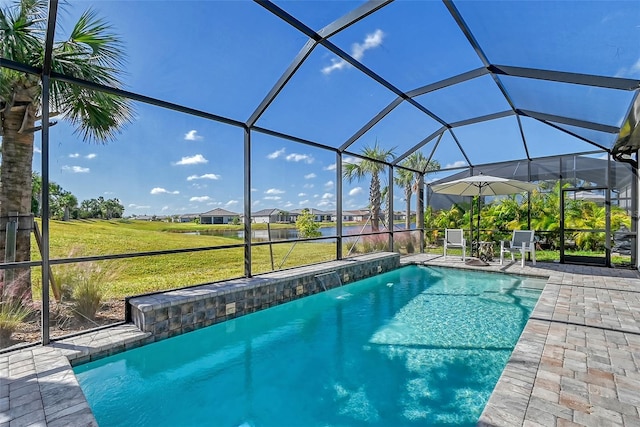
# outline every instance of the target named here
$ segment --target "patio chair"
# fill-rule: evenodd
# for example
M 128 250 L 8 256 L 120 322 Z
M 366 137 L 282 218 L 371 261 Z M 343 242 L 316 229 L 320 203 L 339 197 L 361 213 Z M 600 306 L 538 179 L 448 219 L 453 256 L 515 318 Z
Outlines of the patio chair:
M 530 252 L 533 264 L 534 266 L 536 263 L 534 235 L 534 230 L 514 230 L 511 241 L 501 241 L 500 254 L 500 263 L 502 266 L 505 252 L 511 254 L 512 263 L 515 261 L 514 254 L 519 252 L 521 255 L 521 266 L 524 267 L 525 263 L 525 253 Z
M 447 254 L 447 249 L 450 247 L 462 248 L 462 260 L 465 261 L 466 257 L 466 240 L 462 229 L 445 229 L 444 248 L 444 257 L 446 260 Z

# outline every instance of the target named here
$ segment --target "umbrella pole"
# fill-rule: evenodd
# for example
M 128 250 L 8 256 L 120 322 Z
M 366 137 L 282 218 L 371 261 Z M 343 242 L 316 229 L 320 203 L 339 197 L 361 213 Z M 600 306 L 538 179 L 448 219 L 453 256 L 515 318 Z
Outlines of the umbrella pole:
M 478 214 L 477 223 L 477 238 L 478 252 L 479 252 L 480 232 L 480 220 L 481 204 L 480 200 L 481 196 L 479 194 L 478 196 L 478 209 L 477 216 Z
M 470 244 L 471 254 L 473 257 L 474 253 L 473 234 L 474 234 L 473 225 L 473 218 L 474 210 L 473 197 L 472 197 L 470 205 Z

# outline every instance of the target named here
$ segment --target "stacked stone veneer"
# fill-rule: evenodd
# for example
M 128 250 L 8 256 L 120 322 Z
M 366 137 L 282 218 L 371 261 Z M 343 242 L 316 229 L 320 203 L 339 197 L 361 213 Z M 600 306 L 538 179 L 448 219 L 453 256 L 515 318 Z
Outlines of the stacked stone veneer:
M 398 268 L 400 264 L 399 254 L 386 252 L 364 255 L 353 258 L 265 274 L 258 277 L 238 279 L 132 298 L 128 301 L 133 323 L 143 332 L 150 332 L 156 341 L 191 331 L 324 291 L 324 287 L 336 287 L 335 280 L 326 281 L 324 286 L 315 276 L 335 272 L 340 278 L 343 285 Z

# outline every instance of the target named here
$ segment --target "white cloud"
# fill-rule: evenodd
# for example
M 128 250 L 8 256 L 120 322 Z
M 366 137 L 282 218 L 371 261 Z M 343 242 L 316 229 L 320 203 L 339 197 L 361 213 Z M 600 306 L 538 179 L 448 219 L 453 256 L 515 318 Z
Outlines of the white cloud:
M 343 164 L 354 164 L 356 165 L 361 163 L 362 161 L 362 159 L 354 157 L 346 157 L 344 158 L 343 159 Z
M 251 192 L 257 192 L 258 190 L 259 189 L 253 188 L 251 188 Z
M 309 201 L 308 199 L 304 200 L 303 200 L 299 202 L 299 205 L 306 205 L 310 202 Z
M 637 78 L 640 74 L 640 57 L 636 62 L 629 67 L 623 67 L 618 70 L 615 76 L 615 77 L 624 78 Z
M 312 179 L 316 177 L 316 174 L 314 173 L 310 173 L 306 175 L 303 177 L 306 179 Z
M 66 166 L 62 166 L 62 170 L 67 172 L 76 173 L 89 173 L 91 169 L 78 166 L 72 166 L 64 165 Z
M 95 158 L 98 156 L 94 153 L 91 153 L 87 155 L 86 154 L 85 158 L 90 160 Z
M 318 203 L 318 207 L 330 207 L 335 206 L 335 202 L 326 199 L 324 200 L 323 200 Z
M 197 175 L 192 175 L 188 177 L 187 176 L 187 181 L 191 181 L 196 180 L 203 179 L 218 180 L 222 176 L 211 173 L 207 173 L 209 174 Z
M 352 189 L 348 192 L 349 196 L 355 196 L 362 193 L 363 191 L 364 190 L 360 187 L 356 187 Z
M 330 181 L 327 181 L 324 185 L 325 189 L 327 189 L 328 190 L 333 188 L 334 187 L 334 183 L 331 179 Z
M 280 189 L 272 188 L 264 192 L 266 194 L 271 194 L 269 195 L 278 194 L 283 194 L 286 192 Z
M 325 193 L 322 195 L 322 199 L 331 199 L 335 196 L 331 193 Z
M 229 207 L 235 205 L 236 205 L 240 202 L 237 200 L 228 200 L 230 201 L 226 202 L 224 206 Z
M 314 162 L 314 161 L 313 157 L 309 156 L 310 155 L 304 154 L 293 153 L 286 156 L 286 160 L 296 162 L 303 161 L 306 163 L 310 164 Z
M 80 156 L 80 154 L 78 153 L 72 153 L 71 155 L 70 153 L 68 157 L 71 158 L 79 158 Z
M 253 202 L 252 201 L 252 206 L 255 207 L 261 204 L 261 201 L 257 200 Z
M 161 212 L 162 210 L 163 212 L 169 210 L 169 206 L 165 206 L 161 208 Z
M 212 199 L 208 196 L 194 196 L 196 197 L 192 197 L 188 200 L 191 202 L 205 202 L 210 200 Z
M 284 206 L 284 208 L 288 208 L 293 206 L 293 204 L 291 202 L 287 202 Z
M 298 197 L 305 197 L 306 195 L 306 193 L 300 192 L 302 193 L 298 193 Z
M 144 205 L 130 204 L 126 207 L 133 209 L 148 209 L 151 207 L 148 205 Z
M 332 171 L 336 169 L 336 164 L 334 163 L 332 164 L 331 164 L 323 168 L 323 170 L 330 171 Z
M 314 184 L 306 184 L 302 186 L 304 187 L 302 188 L 309 189 L 310 189 L 314 187 Z
M 204 138 L 202 136 L 198 135 L 197 134 L 197 130 L 191 130 L 184 135 L 184 140 L 191 141 L 196 141 L 201 140 Z
M 267 155 L 267 158 L 270 159 L 275 159 L 279 157 L 285 153 L 285 148 L 281 148 L 281 149 Z
M 41 149 L 39 147 L 35 146 L 34 147 L 34 153 L 41 153 Z
M 451 168 L 455 168 L 467 166 L 467 163 L 463 160 L 459 160 L 452 163 L 448 164 L 443 168 L 446 169 Z
M 154 195 L 163 194 L 175 194 L 173 195 L 179 194 L 179 191 L 169 191 L 163 188 L 159 187 L 154 187 L 150 192 L 150 194 Z
M 266 196 L 262 199 L 267 200 L 280 200 L 283 199 L 279 196 Z
M 199 164 L 208 163 L 208 161 L 204 156 L 200 154 L 196 154 L 196 155 L 189 157 L 182 157 L 182 159 L 176 163 L 174 164 L 179 165 L 192 165 Z
M 375 48 L 381 45 L 384 37 L 384 32 L 377 28 L 373 33 L 367 34 L 363 43 L 354 43 L 351 48 L 351 54 L 356 60 L 361 61 L 366 51 L 370 49 Z M 325 67 L 321 70 L 323 74 L 327 75 L 336 70 L 340 70 L 349 66 L 351 66 L 345 60 L 336 58 L 331 58 L 331 65 Z

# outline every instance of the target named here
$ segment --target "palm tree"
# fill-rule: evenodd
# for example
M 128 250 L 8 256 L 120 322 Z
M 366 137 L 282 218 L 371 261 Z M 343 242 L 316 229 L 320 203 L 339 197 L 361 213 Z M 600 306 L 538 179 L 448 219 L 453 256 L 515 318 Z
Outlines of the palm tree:
M 404 169 L 398 169 L 396 173 L 395 181 L 397 185 L 403 187 L 406 203 L 406 230 L 410 229 L 410 201 L 413 193 L 417 193 L 422 190 L 419 186 L 422 173 L 440 170 L 440 163 L 436 161 L 428 161 L 422 152 L 415 152 L 410 155 L 402 162 L 402 166 L 422 172 L 414 172 Z M 416 228 L 423 228 L 424 224 L 424 218 L 418 215 L 420 201 L 416 199 Z
M 2 145 L 2 166 L 0 174 L 0 205 L 3 213 L 14 212 L 28 215 L 31 211 L 32 183 L 32 162 L 36 122 L 41 114 L 41 80 L 39 76 L 16 71 L 0 67 L 0 110 Z M 110 26 L 96 16 L 95 12 L 89 10 L 81 15 L 67 40 L 54 42 L 52 53 L 52 71 L 112 87 L 120 88 L 119 72 L 123 67 L 124 56 L 120 39 L 112 33 Z M 58 81 L 52 80 L 50 86 L 50 108 L 70 121 L 85 141 L 105 142 L 111 140 L 124 124 L 129 121 L 132 113 L 130 102 L 123 98 Z M 17 0 L 8 4 L 4 3 L 0 10 L 0 57 L 34 67 L 43 67 L 48 2 L 43 0 Z M 15 261 L 28 261 L 30 257 L 30 225 L 26 225 L 18 231 Z M 21 269 L 16 276 L 23 278 L 20 288 L 30 299 L 30 278 L 29 269 Z M 5 259 L 5 234 L 7 218 L 3 216 L 0 220 L 0 262 Z
M 372 229 L 374 232 L 379 230 L 379 216 L 382 196 L 381 194 L 380 173 L 384 171 L 385 167 L 384 162 L 389 162 L 395 157 L 394 148 L 386 150 L 380 147 L 377 141 L 372 147 L 366 146 L 362 151 L 362 155 L 367 158 L 361 160 L 360 162 L 346 163 L 343 168 L 343 176 L 350 184 L 355 180 L 359 181 L 370 174 L 371 176 L 369 198 L 369 206 L 371 215 Z
M 405 229 L 408 230 L 410 229 L 411 221 L 411 198 L 413 193 L 414 177 L 414 173 L 406 169 L 397 169 L 394 179 L 395 183 L 399 186 L 403 188 L 406 205 L 405 224 Z

